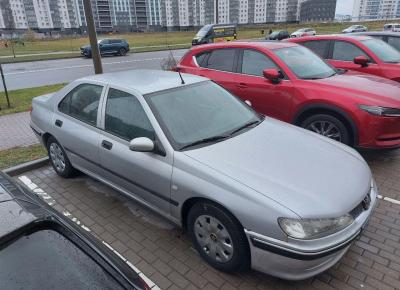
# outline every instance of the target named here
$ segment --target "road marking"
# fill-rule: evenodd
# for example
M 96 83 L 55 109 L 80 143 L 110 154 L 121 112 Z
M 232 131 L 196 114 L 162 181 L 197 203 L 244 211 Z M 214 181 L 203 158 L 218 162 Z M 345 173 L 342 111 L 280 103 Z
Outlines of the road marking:
M 38 186 L 34 183 L 26 176 L 21 176 L 17 178 L 36 194 L 44 200 L 48 205 L 52 206 L 57 203 L 51 196 Z M 121 254 L 116 250 L 109 244 L 103 240 L 100 241 L 107 247 L 115 254 L 119 257 L 130 267 L 145 281 L 152 290 L 159 290 L 161 289 L 142 272 L 130 262 Z M 73 217 L 71 213 L 67 211 L 63 211 L 62 214 L 70 219 L 79 226 L 87 232 L 91 232 L 90 228 L 86 226 L 75 217 Z
M 55 71 L 59 70 L 72 69 L 78 68 L 93 67 L 93 64 L 89 64 L 85 65 L 80 65 L 61 67 L 51 68 L 34 70 L 15 72 L 6 73 L 4 74 L 5 76 L 16 75 L 27 74 L 41 72 Z M 149 61 L 162 60 L 166 58 L 167 56 L 165 57 L 150 58 L 144 59 L 139 59 L 123 61 L 117 61 L 113 62 L 103 63 L 103 65 L 112 65 L 129 63 L 140 62 L 145 62 Z M 180 57 L 184 55 L 182 55 L 177 55 L 173 57 Z

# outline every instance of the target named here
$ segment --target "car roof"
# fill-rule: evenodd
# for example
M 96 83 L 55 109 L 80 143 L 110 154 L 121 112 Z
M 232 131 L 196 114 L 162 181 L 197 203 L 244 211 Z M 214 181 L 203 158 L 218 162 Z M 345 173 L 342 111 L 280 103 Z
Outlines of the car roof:
M 191 51 L 196 53 L 209 50 L 225 48 L 255 48 L 253 49 L 261 48 L 272 49 L 270 50 L 288 47 L 297 46 L 293 43 L 279 41 L 263 40 L 256 40 L 254 41 L 241 41 L 223 42 L 211 44 L 206 44 L 192 47 Z
M 332 40 L 342 40 L 353 39 L 359 41 L 361 41 L 371 39 L 371 37 L 367 35 L 349 34 L 334 34 L 330 35 L 321 35 L 309 37 L 305 37 L 296 39 L 294 38 L 288 40 L 286 41 L 303 42 L 302 40 L 325 40 L 323 39 Z
M 77 80 L 82 82 L 89 81 L 101 82 L 112 86 L 116 86 L 134 90 L 143 95 L 178 87 L 182 86 L 181 80 L 177 72 L 157 70 L 130 70 L 126 71 L 109 73 L 94 75 Z M 201 77 L 189 74 L 182 73 L 182 76 L 186 85 L 197 83 L 208 79 Z

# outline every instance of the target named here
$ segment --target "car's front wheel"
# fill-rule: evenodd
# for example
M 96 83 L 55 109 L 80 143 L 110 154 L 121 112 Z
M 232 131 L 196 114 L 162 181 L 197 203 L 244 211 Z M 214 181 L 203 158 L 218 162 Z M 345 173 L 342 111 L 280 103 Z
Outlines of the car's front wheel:
M 127 54 L 127 50 L 124 48 L 120 48 L 119 53 L 119 55 L 124 56 Z
M 72 166 L 64 150 L 54 137 L 50 137 L 47 142 L 47 148 L 49 157 L 52 165 L 57 174 L 62 177 L 67 178 L 71 176 L 75 173 L 75 169 Z
M 231 214 L 222 208 L 212 203 L 206 202 L 202 202 L 194 205 L 189 212 L 187 220 L 187 227 L 193 243 L 196 249 L 204 260 L 205 260 L 213 267 L 226 272 L 233 272 L 248 269 L 250 260 L 250 253 L 247 240 L 242 227 Z
M 351 144 L 350 135 L 349 131 L 344 123 L 338 118 L 332 115 L 326 114 L 317 114 L 307 118 L 307 119 L 302 122 L 301 127 L 319 134 L 342 143 L 349 145 Z

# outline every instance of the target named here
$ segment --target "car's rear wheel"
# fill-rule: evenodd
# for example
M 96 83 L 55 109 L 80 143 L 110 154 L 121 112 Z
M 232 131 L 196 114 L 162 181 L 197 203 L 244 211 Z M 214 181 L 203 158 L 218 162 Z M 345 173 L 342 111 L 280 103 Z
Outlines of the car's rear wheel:
M 119 51 L 119 55 L 124 56 L 127 54 L 127 50 L 124 48 L 120 48 Z
M 339 142 L 349 145 L 351 144 L 350 135 L 349 131 L 344 123 L 338 118 L 332 115 L 326 114 L 317 114 L 307 118 L 307 119 L 302 122 L 301 127 L 319 134 Z
M 57 174 L 62 177 L 67 178 L 71 176 L 75 173 L 75 169 L 72 166 L 64 150 L 54 137 L 50 137 L 47 142 L 47 148 L 49 157 L 52 165 Z
M 222 271 L 229 272 L 233 272 L 247 269 L 249 267 L 250 257 L 248 243 L 242 227 L 231 214 L 215 204 L 207 202 L 202 202 L 194 205 L 189 212 L 187 220 L 187 227 L 193 243 L 196 249 L 204 260 L 214 267 Z

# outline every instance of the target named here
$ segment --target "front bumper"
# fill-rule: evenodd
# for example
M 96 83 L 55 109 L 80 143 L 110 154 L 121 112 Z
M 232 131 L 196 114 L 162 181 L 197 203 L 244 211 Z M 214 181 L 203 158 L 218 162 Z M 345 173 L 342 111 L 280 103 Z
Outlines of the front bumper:
M 395 148 L 400 146 L 400 117 L 391 117 L 377 116 L 367 115 L 363 123 L 366 126 L 363 126 L 363 130 L 360 130 L 360 138 L 359 147 L 366 148 Z
M 318 240 L 306 241 L 293 240 L 283 241 L 270 238 L 248 230 L 245 230 L 250 246 L 251 256 L 251 267 L 255 270 L 281 278 L 289 280 L 302 280 L 316 275 L 330 268 L 340 260 L 350 247 L 352 243 L 360 234 L 366 226 L 371 215 L 377 203 L 377 191 L 376 186 L 370 190 L 371 203 L 369 208 L 358 215 L 352 225 L 338 233 L 328 237 L 319 239 L 325 242 L 319 243 Z M 311 246 L 307 244 L 315 244 Z M 326 240 L 328 242 L 324 245 Z

